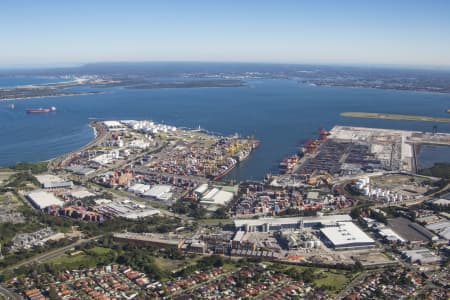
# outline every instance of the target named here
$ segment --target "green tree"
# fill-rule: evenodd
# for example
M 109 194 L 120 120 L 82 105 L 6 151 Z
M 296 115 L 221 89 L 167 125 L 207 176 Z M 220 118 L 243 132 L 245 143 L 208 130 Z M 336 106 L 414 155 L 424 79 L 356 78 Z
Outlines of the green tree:
M 227 209 L 224 207 L 220 207 L 216 209 L 213 215 L 215 219 L 216 218 L 221 219 L 226 219 L 227 217 L 227 213 L 228 215 Z
M 53 285 L 52 285 L 49 290 L 49 298 L 52 300 L 54 300 L 59 299 L 58 294 L 56 290 L 56 287 Z

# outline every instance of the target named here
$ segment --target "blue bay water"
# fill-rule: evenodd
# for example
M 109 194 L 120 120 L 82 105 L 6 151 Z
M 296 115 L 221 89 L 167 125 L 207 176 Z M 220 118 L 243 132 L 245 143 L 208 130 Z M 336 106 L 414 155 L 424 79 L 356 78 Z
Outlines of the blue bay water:
M 450 146 L 438 145 L 421 145 L 418 160 L 420 169 L 432 167 L 435 163 L 450 163 Z
M 26 76 L 8 77 L 4 77 L 0 76 L 0 87 L 8 87 L 21 85 L 40 84 L 56 83 L 66 81 L 69 79 L 65 79 L 53 77 L 30 77 Z
M 268 172 L 275 172 L 277 163 L 286 155 L 298 151 L 300 143 L 307 139 L 316 137 L 319 126 L 330 130 L 334 125 L 345 125 L 425 131 L 431 131 L 436 124 L 440 132 L 450 132 L 450 124 L 442 123 L 348 118 L 340 117 L 340 113 L 346 111 L 359 111 L 425 115 L 447 117 L 446 109 L 450 108 L 450 95 L 443 94 L 385 90 L 336 87 L 321 87 L 302 85 L 290 80 L 268 80 L 249 80 L 250 87 L 133 90 L 118 88 L 99 89 L 109 93 L 96 95 L 19 100 L 15 101 L 15 109 L 11 109 L 4 103 L 0 103 L 0 165 L 10 165 L 20 161 L 33 161 L 49 159 L 83 146 L 93 138 L 93 134 L 88 125 L 90 118 L 109 119 L 149 119 L 177 126 L 194 127 L 200 126 L 210 131 L 225 134 L 255 135 L 262 143 L 251 157 L 230 173 L 229 177 L 239 180 L 252 179 L 260 179 Z M 26 115 L 25 108 L 57 106 L 57 113 Z

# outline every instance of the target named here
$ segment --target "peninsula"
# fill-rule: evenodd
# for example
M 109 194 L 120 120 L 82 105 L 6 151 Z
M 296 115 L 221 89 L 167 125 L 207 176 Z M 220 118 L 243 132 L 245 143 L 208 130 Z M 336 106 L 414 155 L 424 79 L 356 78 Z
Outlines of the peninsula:
M 363 118 L 387 119 L 394 120 L 399 120 L 420 121 L 435 122 L 450 123 L 450 118 L 440 117 L 423 116 L 417 115 L 390 114 L 386 113 L 380 113 L 358 112 L 344 112 L 339 115 L 344 117 Z

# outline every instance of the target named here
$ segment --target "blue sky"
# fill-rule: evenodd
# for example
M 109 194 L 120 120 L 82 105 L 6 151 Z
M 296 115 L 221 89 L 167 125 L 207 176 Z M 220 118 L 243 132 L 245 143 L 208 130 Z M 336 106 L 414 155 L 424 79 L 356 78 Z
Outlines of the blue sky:
M 162 1 L 140 0 L 89 0 L 66 1 L 34 0 L 0 0 L 0 67 L 69 65 L 101 61 L 238 61 L 261 62 L 354 64 L 396 64 L 450 67 L 450 1 L 446 0 L 357 0 L 296 0 L 292 1 L 274 0 L 269 1 L 237 0 L 218 1 L 174 0 Z

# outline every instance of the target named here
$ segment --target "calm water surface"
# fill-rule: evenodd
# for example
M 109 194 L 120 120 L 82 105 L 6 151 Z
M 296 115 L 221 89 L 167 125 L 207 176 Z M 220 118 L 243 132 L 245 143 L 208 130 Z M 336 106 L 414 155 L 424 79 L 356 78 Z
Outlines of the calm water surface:
M 248 160 L 242 163 L 240 167 L 231 172 L 229 177 L 239 180 L 246 179 L 261 179 L 267 172 L 276 171 L 277 162 L 285 156 L 298 150 L 298 145 L 305 140 L 316 136 L 319 127 L 330 129 L 335 125 L 346 125 L 426 131 L 432 131 L 434 125 L 438 125 L 438 131 L 450 133 L 450 124 L 441 123 L 368 119 L 343 118 L 338 115 L 344 111 L 359 111 L 425 115 L 447 117 L 446 109 L 450 108 L 450 95 L 386 90 L 306 86 L 287 80 L 249 80 L 250 87 L 223 88 L 130 90 L 122 88 L 100 89 L 109 93 L 96 95 L 20 100 L 14 101 L 15 109 L 8 108 L 9 103 L 0 103 L 0 165 L 10 165 L 20 161 L 33 161 L 49 159 L 83 146 L 93 138 L 93 134 L 87 123 L 93 118 L 106 119 L 149 119 L 177 126 L 196 127 L 200 126 L 210 131 L 225 134 L 254 135 L 261 141 L 261 145 Z M 57 113 L 26 115 L 25 108 L 57 106 Z

